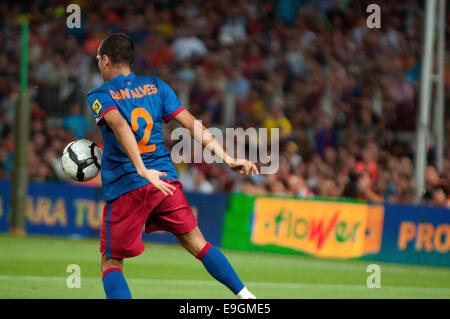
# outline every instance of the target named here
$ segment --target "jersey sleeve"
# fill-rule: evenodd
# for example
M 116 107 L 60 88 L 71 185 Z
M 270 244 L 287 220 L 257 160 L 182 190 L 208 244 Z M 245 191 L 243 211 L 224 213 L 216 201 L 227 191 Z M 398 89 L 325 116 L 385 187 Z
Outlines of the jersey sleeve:
M 158 89 L 161 96 L 162 106 L 162 118 L 164 122 L 168 122 L 178 114 L 185 109 L 185 108 L 179 100 L 172 88 L 163 81 L 159 80 Z
M 97 125 L 100 126 L 104 124 L 103 118 L 105 114 L 114 109 L 117 109 L 117 105 L 112 98 L 111 95 L 104 91 L 100 91 L 94 92 L 88 94 L 87 98 L 90 109 L 93 111 L 94 117 Z

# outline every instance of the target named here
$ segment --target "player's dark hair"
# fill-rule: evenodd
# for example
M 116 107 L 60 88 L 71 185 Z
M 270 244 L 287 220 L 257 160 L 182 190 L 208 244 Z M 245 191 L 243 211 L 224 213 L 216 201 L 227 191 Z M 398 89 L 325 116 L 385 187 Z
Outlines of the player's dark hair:
M 103 40 L 100 46 L 99 51 L 99 56 L 107 55 L 113 64 L 123 64 L 131 66 L 133 62 L 134 58 L 134 44 L 130 37 L 123 33 L 116 33 L 111 35 L 110 35 Z

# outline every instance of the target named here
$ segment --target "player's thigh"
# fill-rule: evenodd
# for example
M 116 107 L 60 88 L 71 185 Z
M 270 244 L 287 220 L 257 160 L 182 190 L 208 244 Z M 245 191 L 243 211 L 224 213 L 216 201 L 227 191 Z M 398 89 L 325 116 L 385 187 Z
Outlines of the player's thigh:
M 177 238 L 181 245 L 187 249 L 191 254 L 196 255 L 204 248 L 206 242 L 198 227 L 198 222 L 182 190 L 182 186 L 180 182 L 175 180 L 176 181 L 167 181 L 176 187 L 176 189 L 172 195 L 166 196 L 162 199 L 156 209 L 152 211 L 146 223 L 145 231 L 148 233 L 155 231 L 164 231 L 172 233 Z M 156 190 L 157 195 L 161 193 Z
M 203 236 L 198 226 L 197 225 L 194 229 L 187 233 L 179 234 L 174 234 L 180 244 L 193 255 L 196 256 L 200 253 L 205 246 L 206 245 L 206 241 Z
M 134 257 L 142 253 L 144 249 L 144 245 L 142 242 L 142 229 L 147 219 L 152 207 L 146 204 L 143 200 L 146 191 L 145 186 L 129 192 L 110 202 L 106 203 L 103 214 L 103 218 L 101 230 L 100 247 L 100 253 L 105 255 L 109 258 L 115 258 L 117 259 Z

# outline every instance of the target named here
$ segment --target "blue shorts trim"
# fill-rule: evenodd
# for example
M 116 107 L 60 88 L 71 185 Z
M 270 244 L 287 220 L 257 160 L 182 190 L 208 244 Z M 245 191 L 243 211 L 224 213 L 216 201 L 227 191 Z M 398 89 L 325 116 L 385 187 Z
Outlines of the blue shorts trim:
M 108 215 L 106 221 L 106 257 L 111 258 L 112 258 L 112 255 L 110 245 L 110 220 L 112 208 L 112 203 L 108 203 Z

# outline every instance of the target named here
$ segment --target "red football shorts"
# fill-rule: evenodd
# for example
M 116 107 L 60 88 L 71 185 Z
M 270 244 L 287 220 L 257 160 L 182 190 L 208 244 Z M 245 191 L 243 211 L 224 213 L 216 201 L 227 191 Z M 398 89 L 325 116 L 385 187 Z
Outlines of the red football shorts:
M 134 257 L 140 254 L 144 251 L 144 246 L 142 240 L 142 229 L 147 233 L 158 231 L 166 231 L 175 234 L 179 234 L 186 233 L 194 229 L 197 225 L 197 221 L 183 192 L 181 183 L 176 180 L 164 180 L 177 187 L 173 195 L 165 195 L 157 189 L 151 184 L 146 185 L 131 191 L 110 202 L 106 202 L 103 212 L 103 220 L 101 228 L 100 249 L 100 253 L 112 258 L 127 258 Z

